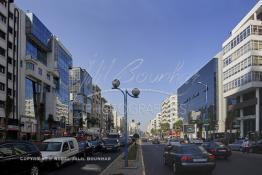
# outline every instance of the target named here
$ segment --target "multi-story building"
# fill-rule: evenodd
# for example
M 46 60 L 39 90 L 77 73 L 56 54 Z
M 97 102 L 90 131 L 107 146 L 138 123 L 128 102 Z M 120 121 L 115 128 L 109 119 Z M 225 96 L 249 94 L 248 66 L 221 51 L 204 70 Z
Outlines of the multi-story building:
M 58 123 L 58 127 L 60 130 L 60 134 L 66 131 L 66 128 L 69 132 L 69 127 L 72 126 L 72 119 L 69 118 L 69 88 L 69 71 L 72 67 L 72 56 L 71 54 L 57 37 L 53 37 L 54 60 L 56 64 L 54 68 L 58 71 L 59 77 L 54 77 L 53 80 L 56 86 L 55 91 L 56 89 L 56 117 L 54 120 Z
M 177 108 L 177 95 L 172 95 L 168 97 L 162 102 L 161 107 L 161 123 L 169 123 L 171 130 L 173 125 L 178 119 Z
M 119 113 L 115 110 L 113 110 L 113 128 L 116 129 L 117 132 L 119 132 L 121 128 L 121 117 Z
M 222 72 L 221 63 L 221 54 L 219 53 L 181 86 L 177 89 L 178 103 L 178 113 L 179 117 L 183 118 L 183 124 L 193 124 L 197 121 L 201 121 L 203 123 L 210 125 L 208 130 L 211 130 L 215 132 L 224 132 L 224 122 L 220 119 L 223 119 L 223 109 L 222 86 L 221 70 Z M 202 135 L 206 134 L 204 129 Z M 193 136 L 196 137 L 196 135 Z
M 110 132 L 113 127 L 114 123 L 113 122 L 113 109 L 114 109 L 112 105 L 108 103 L 107 102 L 104 106 L 103 111 L 105 115 L 106 120 L 105 121 L 106 132 Z
M 7 138 L 17 138 L 19 129 L 19 110 L 18 108 L 19 104 L 18 95 L 19 69 L 20 63 L 19 61 L 21 53 L 20 51 L 21 47 L 20 38 L 21 34 L 23 34 L 25 30 L 21 30 L 23 26 L 21 16 L 22 11 L 17 8 L 13 3 L 8 3 L 5 1 L 1 1 L 0 4 L 0 138 L 4 137 L 5 130 L 7 130 Z M 5 117 L 7 113 L 8 117 Z
M 59 73 L 56 66 L 57 62 L 54 58 L 54 51 L 53 38 L 52 34 L 48 29 L 33 13 L 27 12 L 21 17 L 24 22 L 22 21 L 21 26 L 23 23 L 26 30 L 25 35 L 21 35 L 21 47 L 22 53 L 20 65 L 20 100 L 21 104 L 25 104 L 25 106 L 21 105 L 20 106 L 21 123 L 23 124 L 22 131 L 26 134 L 30 136 L 30 132 L 26 131 L 25 127 L 28 122 L 32 124 L 31 128 L 35 127 L 32 125 L 36 125 L 36 130 L 38 137 L 41 131 L 45 129 L 51 129 L 56 122 L 56 87 L 55 80 L 59 78 Z M 31 116 L 35 117 L 30 119 L 30 115 L 27 115 L 27 111 L 31 111 Z M 31 106 L 26 105 L 30 101 Z M 37 120 L 33 123 L 31 122 Z
M 75 128 L 81 127 L 85 129 L 90 128 L 91 126 L 91 122 L 92 102 L 92 78 L 88 72 L 86 70 L 79 67 L 75 67 L 70 70 L 70 97 L 72 108 L 73 124 Z M 83 125 L 81 126 L 78 125 Z
M 91 120 L 95 122 L 92 122 L 92 125 L 95 127 L 99 127 L 100 122 L 102 114 L 102 108 L 101 97 L 102 99 L 101 94 L 101 90 L 99 86 L 97 85 L 93 85 L 92 87 L 93 91 L 92 98 L 92 113 L 91 117 L 94 118 Z
M 107 102 L 107 100 L 103 97 L 101 97 L 101 101 L 102 113 L 100 122 L 100 126 L 101 132 L 102 134 L 106 132 L 106 118 L 105 105 Z
M 240 137 L 244 137 L 251 133 L 257 132 L 261 134 L 262 126 L 261 111 L 262 83 L 262 22 L 262 1 L 259 1 L 251 10 L 235 27 L 231 32 L 230 35 L 223 44 L 223 53 L 222 57 L 223 61 L 223 89 L 226 107 L 225 114 L 229 120 L 227 122 L 233 117 L 234 121 L 233 126 L 236 132 L 240 133 Z
M 161 113 L 157 113 L 154 119 L 150 120 L 150 122 L 147 128 L 147 133 L 151 134 L 152 129 L 157 132 L 160 128 L 161 130 L 161 126 L 162 118 Z

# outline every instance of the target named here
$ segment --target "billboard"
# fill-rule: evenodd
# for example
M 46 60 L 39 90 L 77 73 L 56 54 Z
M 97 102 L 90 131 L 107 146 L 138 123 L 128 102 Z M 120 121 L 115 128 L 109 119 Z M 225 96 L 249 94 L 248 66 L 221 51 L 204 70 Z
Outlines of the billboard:
M 195 126 L 191 124 L 187 125 L 184 125 L 184 133 L 195 133 Z

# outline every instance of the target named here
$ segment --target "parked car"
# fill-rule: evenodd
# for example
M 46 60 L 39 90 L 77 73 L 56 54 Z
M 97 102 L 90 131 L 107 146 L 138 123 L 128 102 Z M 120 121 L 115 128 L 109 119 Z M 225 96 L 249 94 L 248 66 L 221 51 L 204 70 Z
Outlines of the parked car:
M 207 152 L 202 146 L 193 144 L 177 144 L 175 145 L 169 145 L 165 147 L 163 158 L 163 163 L 166 165 L 171 166 L 175 174 L 181 172 L 188 171 L 193 172 L 204 171 L 206 175 L 207 174 L 211 174 L 214 169 L 216 165 L 215 160 L 215 156 Z
M 224 145 L 223 143 L 219 142 L 204 142 L 202 145 L 208 152 L 214 155 L 218 158 L 222 158 L 226 159 L 231 156 L 232 153 L 230 148 Z
M 160 144 L 160 143 L 159 139 L 155 138 L 152 140 L 152 144 Z
M 93 151 L 93 153 L 97 153 L 102 151 L 102 143 L 103 145 L 102 140 L 92 140 L 94 141 L 89 141 L 92 147 Z
M 73 157 L 79 155 L 79 147 L 78 143 L 76 139 L 72 137 L 63 137 L 61 138 L 53 138 L 45 140 L 41 145 L 40 148 L 41 153 L 43 157 L 43 160 L 45 160 L 45 163 L 49 163 L 53 164 L 56 168 L 58 168 L 63 164 L 71 160 L 69 159 Z
M 121 137 L 119 138 L 120 146 L 125 146 L 125 137 Z
M 230 144 L 229 143 L 229 148 L 230 146 L 231 150 L 236 151 L 242 151 L 242 145 L 244 141 L 245 140 L 236 140 L 234 143 Z
M 149 140 L 145 137 L 142 137 L 141 140 L 143 142 L 147 142 Z
M 108 138 L 103 140 L 102 149 L 104 152 L 111 151 L 120 151 L 120 144 L 118 139 L 112 139 Z
M 42 157 L 40 152 L 38 148 L 33 144 L 29 142 L 23 141 L 8 141 L 0 143 L 0 163 L 1 175 L 23 174 L 29 174 L 36 175 L 40 174 L 41 159 Z
M 252 144 L 250 150 L 250 152 L 255 153 L 262 153 L 262 139 L 260 140 L 259 140 L 255 143 Z
M 93 149 L 91 143 L 90 143 L 87 141 L 80 141 L 79 143 L 78 141 L 79 149 L 79 155 L 80 157 L 84 157 L 84 158 L 88 156 L 92 156 L 93 154 Z

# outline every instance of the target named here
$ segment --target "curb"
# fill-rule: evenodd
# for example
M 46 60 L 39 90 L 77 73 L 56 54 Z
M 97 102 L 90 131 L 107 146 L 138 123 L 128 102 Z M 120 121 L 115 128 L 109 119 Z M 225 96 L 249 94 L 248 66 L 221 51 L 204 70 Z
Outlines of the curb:
M 115 160 L 110 163 L 99 175 L 102 175 L 106 173 L 108 169 L 110 169 L 116 161 L 118 161 L 121 157 L 121 155 L 122 157 L 124 153 L 122 153 L 116 158 L 115 159 Z

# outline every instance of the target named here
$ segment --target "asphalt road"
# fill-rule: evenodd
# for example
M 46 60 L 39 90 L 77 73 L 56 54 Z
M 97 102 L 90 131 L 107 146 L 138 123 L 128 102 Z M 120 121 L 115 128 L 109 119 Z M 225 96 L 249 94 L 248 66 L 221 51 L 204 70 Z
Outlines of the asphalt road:
M 99 175 L 115 158 L 119 156 L 122 151 L 121 151 L 117 153 L 116 152 L 100 154 L 100 153 L 92 157 L 89 157 L 88 160 L 84 161 L 80 161 L 73 163 L 68 163 L 64 165 L 60 168 L 55 170 L 50 167 L 44 167 L 43 170 L 42 175 L 82 175 L 80 174 L 87 175 Z M 98 159 L 103 157 L 106 158 L 110 157 L 110 160 L 90 160 L 95 158 Z
M 216 168 L 215 169 L 213 173 L 213 175 L 261 175 L 262 173 L 262 154 L 244 154 L 240 152 L 233 152 L 232 156 L 227 160 L 217 160 Z M 163 158 L 162 160 L 164 145 L 153 145 L 150 143 L 144 143 L 142 146 L 143 155 L 145 167 L 146 175 L 173 175 L 172 169 L 167 166 L 163 165 Z M 199 173 L 202 175 L 204 174 Z M 196 175 L 195 172 L 194 175 Z

